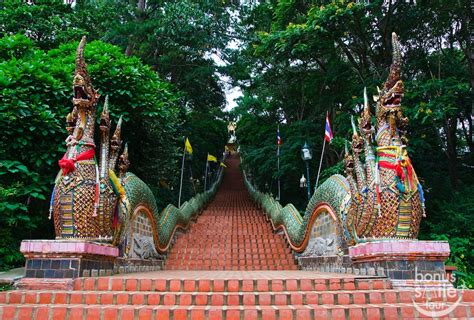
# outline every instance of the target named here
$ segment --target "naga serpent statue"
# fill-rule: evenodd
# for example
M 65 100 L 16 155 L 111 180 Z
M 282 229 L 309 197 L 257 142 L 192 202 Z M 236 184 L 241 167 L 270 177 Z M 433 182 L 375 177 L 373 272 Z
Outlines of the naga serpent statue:
M 73 109 L 66 119 L 69 136 L 66 140 L 67 151 L 59 162 L 60 170 L 56 178 L 50 205 L 50 213 L 54 218 L 56 239 L 67 239 L 74 238 L 104 242 L 119 246 L 123 257 L 135 256 L 139 258 L 150 257 L 166 251 L 177 228 L 186 229 L 191 219 L 211 197 L 215 193 L 216 184 L 208 191 L 197 195 L 177 208 L 169 204 L 162 212 L 158 211 L 155 199 L 149 187 L 135 175 L 127 172 L 129 165 L 127 144 L 120 156 L 122 147 L 121 132 L 122 119 L 119 120 L 114 133 L 109 140 L 111 124 L 109 116 L 108 98 L 106 98 L 100 120 L 100 136 L 99 161 L 95 160 L 96 146 L 94 142 L 94 132 L 96 117 L 96 109 L 100 94 L 92 87 L 84 57 L 86 40 L 84 36 L 78 45 L 76 56 L 76 66 L 73 81 Z M 146 248 L 147 252 L 143 252 L 140 248 Z
M 374 129 L 366 92 L 364 90 L 364 108 L 357 127 L 352 118 L 353 135 L 351 144 L 352 154 L 347 147 L 344 160 L 346 176 L 333 175 L 317 188 L 307 206 L 305 215 L 301 216 L 293 205 L 282 206 L 270 196 L 257 191 L 247 179 L 247 187 L 256 201 L 261 204 L 272 223 L 275 229 L 283 229 L 290 245 L 295 252 L 304 252 L 309 246 L 310 239 L 314 240 L 315 245 L 322 242 L 328 249 L 335 239 L 339 249 L 328 253 L 341 252 L 343 248 L 361 242 L 384 239 L 415 239 L 418 234 L 421 219 L 424 214 L 424 199 L 422 189 L 407 153 L 405 133 L 408 120 L 402 116 L 400 105 L 404 92 L 404 86 L 400 76 L 401 63 L 400 46 L 397 35 L 392 33 L 393 56 L 389 75 L 383 87 L 376 98 L 376 123 Z M 363 152 L 365 161 L 360 160 Z M 326 251 L 320 248 L 315 251 Z M 314 222 L 319 219 L 318 225 Z

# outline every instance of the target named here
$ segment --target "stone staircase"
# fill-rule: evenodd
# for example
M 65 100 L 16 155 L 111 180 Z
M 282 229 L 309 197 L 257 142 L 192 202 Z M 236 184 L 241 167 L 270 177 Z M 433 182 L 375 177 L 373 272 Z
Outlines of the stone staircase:
M 227 272 L 223 271 L 194 271 L 182 272 L 163 271 L 116 277 L 82 278 L 75 279 L 73 291 L 55 291 L 29 290 L 4 292 L 0 293 L 0 319 L 92 319 L 96 320 L 117 319 L 172 319 L 177 320 L 184 319 L 299 319 L 409 319 L 426 317 L 415 308 L 413 300 L 421 306 L 428 298 L 412 290 L 401 291 L 392 289 L 389 280 L 377 278 L 357 278 L 348 275 L 324 274 L 314 272 L 272 271 Z M 457 307 L 450 313 L 451 317 L 468 319 L 474 316 L 474 291 L 466 291 Z M 445 307 L 458 299 L 459 291 L 455 296 L 441 297 L 434 291 L 427 291 L 430 302 L 442 302 Z
M 239 171 L 237 158 L 230 158 L 219 192 L 188 232 L 180 235 L 167 257 L 163 271 L 130 274 L 104 277 L 91 277 L 77 278 L 70 282 L 72 290 L 64 290 L 64 286 L 54 286 L 54 279 L 47 279 L 51 283 L 46 290 L 41 285 L 29 286 L 30 290 L 13 290 L 0 293 L 0 320 L 20 319 L 35 320 L 97 320 L 124 319 L 190 320 L 205 319 L 240 320 L 329 319 L 333 320 L 378 319 L 450 318 L 469 319 L 474 317 L 474 291 L 460 291 L 435 288 L 402 290 L 393 288 L 389 278 L 309 271 L 299 271 L 294 258 L 283 237 L 273 233 L 271 225 L 250 199 Z M 448 312 L 435 314 L 429 312 L 428 306 L 435 307 L 434 311 L 448 310 Z
M 227 161 L 227 166 L 219 191 L 213 200 L 203 212 L 187 233 L 179 235 L 175 245 L 168 255 L 164 270 L 297 270 L 298 268 L 293 255 L 283 236 L 274 234 L 270 223 L 266 221 L 265 215 L 259 210 L 251 199 L 245 187 L 239 167 L 239 158 L 233 157 Z

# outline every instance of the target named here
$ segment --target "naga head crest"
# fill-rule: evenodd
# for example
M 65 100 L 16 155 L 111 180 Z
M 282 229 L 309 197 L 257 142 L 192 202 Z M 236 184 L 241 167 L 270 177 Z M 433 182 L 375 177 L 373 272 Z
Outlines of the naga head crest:
M 348 143 L 349 142 L 345 141 L 345 154 L 344 158 L 345 170 L 346 174 L 350 175 L 353 173 L 355 165 L 353 157 L 349 152 Z
M 380 90 L 378 100 L 378 112 L 383 112 L 385 113 L 393 111 L 398 111 L 400 107 L 401 100 L 404 94 L 404 87 L 403 82 L 400 77 L 401 63 L 402 63 L 401 59 L 400 46 L 396 33 L 392 33 L 392 63 L 390 67 L 390 71 L 382 90 Z
M 110 122 L 111 124 L 108 108 L 109 100 L 109 96 L 107 95 L 105 99 L 104 105 L 100 120 L 100 130 L 104 132 L 109 130 L 110 128 Z
M 372 132 L 372 128 L 371 117 L 370 108 L 367 95 L 367 90 L 364 86 L 364 107 L 361 119 L 360 120 L 359 125 L 361 133 L 367 138 L 369 138 Z
M 121 136 L 121 127 L 123 119 L 121 115 L 118 121 L 116 128 L 114 133 L 111 139 L 111 149 L 117 152 L 121 147 L 122 143 Z
M 353 133 L 351 146 L 354 153 L 358 154 L 362 151 L 363 147 L 363 141 L 358 134 L 356 125 L 353 116 L 351 116 L 351 122 Z
M 118 176 L 120 177 L 124 177 L 128 168 L 130 164 L 129 158 L 128 155 L 128 144 L 126 143 L 122 154 L 119 158 L 118 169 Z
M 73 99 L 74 106 L 88 108 L 95 106 L 100 96 L 97 91 L 93 88 L 91 80 L 90 80 L 87 68 L 87 65 L 84 58 L 84 51 L 86 43 L 86 37 L 83 37 L 80 42 L 76 52 L 76 65 L 73 83 L 74 98 Z

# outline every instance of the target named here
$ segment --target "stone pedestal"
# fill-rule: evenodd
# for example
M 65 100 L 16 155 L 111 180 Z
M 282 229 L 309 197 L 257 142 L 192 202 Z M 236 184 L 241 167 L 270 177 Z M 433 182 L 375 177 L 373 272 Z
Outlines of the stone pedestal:
M 40 279 L 49 279 L 48 283 L 57 283 L 59 287 L 63 284 L 74 278 L 85 276 L 99 276 L 112 275 L 114 268 L 114 263 L 116 258 L 119 254 L 118 248 L 111 245 L 83 240 L 69 240 L 26 240 L 22 241 L 20 249 L 24 256 L 26 261 L 25 270 L 25 277 L 20 282 L 18 286 L 24 288 L 30 286 L 25 284 L 34 284 L 34 286 L 40 286 L 45 282 Z
M 371 270 L 379 270 L 383 269 L 385 275 L 391 279 L 394 287 L 433 286 L 449 286 L 451 285 L 446 276 L 444 262 L 449 257 L 450 251 L 448 242 L 444 241 L 394 240 L 382 240 L 358 244 L 349 248 L 349 255 L 355 268 Z
M 304 256 L 298 257 L 298 262 L 302 270 L 308 270 L 324 272 L 348 273 L 352 273 L 352 263 L 351 258 L 347 255 L 338 256 L 337 254 L 332 256 L 314 256 L 306 257 Z

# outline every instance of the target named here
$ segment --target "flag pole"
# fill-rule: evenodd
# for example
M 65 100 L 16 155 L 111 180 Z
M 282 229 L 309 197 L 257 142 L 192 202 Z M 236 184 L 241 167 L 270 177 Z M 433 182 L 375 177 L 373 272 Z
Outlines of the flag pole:
M 315 190 L 317 189 L 319 180 L 320 174 L 322 163 L 325 147 L 326 142 L 326 138 L 324 138 L 323 146 L 321 155 L 319 167 L 317 177 L 315 186 Z
M 190 163 L 189 167 L 191 178 L 193 188 L 194 192 L 194 195 L 196 195 L 196 189 L 193 177 L 192 169 L 192 165 Z
M 208 168 L 208 164 L 209 152 L 206 159 L 205 175 L 204 190 L 205 191 L 207 191 L 207 184 Z
M 280 138 L 279 125 L 278 123 L 277 135 L 278 133 L 277 150 L 277 168 L 278 178 L 277 182 L 278 188 L 278 201 L 281 201 L 281 192 L 280 167 Z
M 186 146 L 185 146 L 183 150 L 182 163 L 181 169 L 180 186 L 179 193 L 178 204 L 178 208 L 180 208 L 181 204 L 182 187 L 183 183 L 184 167 L 185 160 Z
M 281 199 L 281 194 L 280 177 L 280 147 L 278 144 L 278 150 L 277 161 L 278 179 L 278 201 L 282 200 Z

